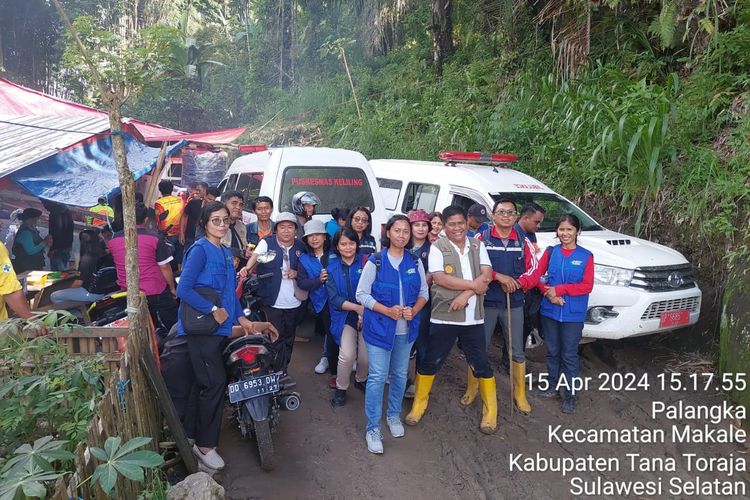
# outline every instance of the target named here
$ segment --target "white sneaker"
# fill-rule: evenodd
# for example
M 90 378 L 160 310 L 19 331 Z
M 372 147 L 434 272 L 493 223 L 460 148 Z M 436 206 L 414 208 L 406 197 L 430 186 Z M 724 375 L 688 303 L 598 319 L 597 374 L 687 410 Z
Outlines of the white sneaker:
M 366 440 L 368 451 L 375 454 L 383 454 L 383 445 L 380 430 L 378 429 L 372 429 L 366 433 Z
M 197 446 L 198 445 L 193 445 L 192 451 L 200 461 L 206 466 L 211 469 L 216 470 L 220 470 L 225 467 L 225 463 L 218 453 L 213 449 L 207 453 L 204 454 Z
M 323 356 L 315 367 L 314 369 L 315 373 L 319 374 L 323 374 L 327 371 L 329 367 L 329 363 L 327 357 Z
M 404 436 L 405 430 L 401 421 L 398 416 L 391 416 L 386 418 L 386 421 L 391 434 L 395 438 L 399 438 Z

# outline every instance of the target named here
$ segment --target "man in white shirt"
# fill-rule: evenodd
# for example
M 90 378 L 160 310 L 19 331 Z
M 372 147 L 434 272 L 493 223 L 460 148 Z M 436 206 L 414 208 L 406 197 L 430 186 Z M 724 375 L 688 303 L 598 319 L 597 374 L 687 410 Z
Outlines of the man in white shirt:
M 480 392 L 483 402 L 483 412 L 480 431 L 489 435 L 496 430 L 497 404 L 494 374 L 488 360 L 483 324 L 484 320 L 483 297 L 491 280 L 492 267 L 487 251 L 482 242 L 474 238 L 467 237 L 467 214 L 463 207 L 452 205 L 443 210 L 444 229 L 446 236 L 433 243 L 429 255 L 428 266 L 433 278 L 430 338 L 426 358 L 417 374 L 415 396 L 411 412 L 406 416 L 405 423 L 416 426 L 426 411 L 430 391 L 436 375 L 458 338 L 473 374 L 479 381 Z

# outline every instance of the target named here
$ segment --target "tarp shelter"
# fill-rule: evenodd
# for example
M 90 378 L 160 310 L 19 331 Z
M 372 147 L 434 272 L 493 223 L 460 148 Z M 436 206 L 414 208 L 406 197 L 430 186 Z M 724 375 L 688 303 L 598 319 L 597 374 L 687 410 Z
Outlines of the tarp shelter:
M 86 206 L 95 203 L 97 197 L 114 190 L 119 186 L 111 153 L 111 140 L 108 135 L 109 127 L 108 115 L 102 111 L 17 85 L 0 77 L 0 178 L 8 176 L 38 197 L 81 206 Z M 232 129 L 191 134 L 125 117 L 122 124 L 127 136 L 129 166 L 137 178 L 150 170 L 154 165 L 159 151 L 158 146 L 165 142 L 193 141 L 215 144 L 227 144 L 238 138 L 246 129 Z M 185 142 L 172 147 L 168 152 L 173 155 Z

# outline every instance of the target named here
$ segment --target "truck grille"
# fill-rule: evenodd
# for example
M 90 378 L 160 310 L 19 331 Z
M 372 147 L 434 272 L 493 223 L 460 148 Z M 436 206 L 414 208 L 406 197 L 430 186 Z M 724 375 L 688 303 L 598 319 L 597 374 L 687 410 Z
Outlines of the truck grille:
M 695 287 L 695 280 L 692 269 L 691 264 L 682 264 L 684 265 L 666 266 L 642 267 L 636 268 L 630 286 L 643 289 L 647 291 L 656 292 L 683 290 Z
M 700 299 L 697 295 L 693 297 L 690 297 L 654 302 L 650 304 L 641 316 L 641 320 L 657 319 L 661 317 L 661 314 L 668 311 L 683 310 L 688 309 L 691 313 L 697 311 L 700 303 Z

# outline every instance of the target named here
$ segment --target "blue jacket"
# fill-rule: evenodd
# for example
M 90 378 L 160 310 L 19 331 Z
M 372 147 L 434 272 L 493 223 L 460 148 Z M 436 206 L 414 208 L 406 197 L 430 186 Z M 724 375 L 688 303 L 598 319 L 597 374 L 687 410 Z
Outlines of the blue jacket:
M 309 298 L 316 313 L 320 313 L 325 306 L 328 299 L 328 294 L 324 284 L 320 283 L 319 276 L 324 267 L 323 263 L 314 256 L 304 252 L 300 257 L 300 264 L 297 282 L 299 287 L 309 292 Z M 325 255 L 321 258 L 325 261 Z
M 275 235 L 271 235 L 264 238 L 267 244 L 269 252 L 274 250 L 275 258 L 270 262 L 257 265 L 257 275 L 272 273 L 272 276 L 267 279 L 261 280 L 258 289 L 258 295 L 264 305 L 271 307 L 276 303 L 281 286 L 282 278 L 283 256 L 284 252 L 278 243 Z M 289 251 L 289 269 L 298 270 L 299 259 L 304 250 L 303 244 L 296 239 Z
M 416 258 L 411 253 L 405 252 L 398 269 L 393 268 L 388 257 L 386 248 L 379 253 L 371 255 L 368 260 L 378 267 L 375 280 L 372 285 L 371 292 L 372 297 L 379 303 L 387 307 L 401 304 L 400 288 L 403 288 L 404 306 L 414 307 L 419 296 L 421 285 L 421 279 Z M 365 308 L 363 320 L 363 337 L 368 344 L 388 350 L 392 349 L 395 336 L 397 321 L 375 311 Z M 421 314 L 417 316 L 408 322 L 408 342 L 414 342 L 418 335 Z
M 351 266 L 347 266 L 339 257 L 332 258 L 327 268 L 328 276 L 326 287 L 328 293 L 329 309 L 331 320 L 331 326 L 330 331 L 336 343 L 340 345 L 341 337 L 348 315 L 357 313 L 342 310 L 342 304 L 346 301 L 358 304 L 356 297 L 356 292 L 362 272 L 363 256 L 357 253 Z
M 363 254 L 370 254 L 375 252 L 377 248 L 376 246 L 376 242 L 375 238 L 371 235 L 364 235 L 359 242 L 359 252 Z
M 493 271 L 518 279 L 525 271 L 525 256 L 524 249 L 526 234 L 518 227 L 514 226 L 518 239 L 509 239 L 507 248 L 503 245 L 501 239 L 493 237 L 491 227 L 481 232 L 481 239 L 485 244 L 491 263 Z M 484 299 L 485 307 L 492 307 L 502 309 L 506 307 L 506 295 L 497 281 L 492 280 Z M 524 297 L 524 290 L 517 290 L 511 294 L 511 308 L 523 307 Z
M 258 233 L 258 223 L 259 222 L 255 221 L 246 225 L 246 240 L 248 244 L 251 243 L 257 246 L 260 240 Z M 271 230 L 272 234 L 275 234 L 275 223 L 271 220 Z
M 223 245 L 219 249 L 205 238 L 201 238 L 191 246 L 185 258 L 181 275 L 176 291 L 179 298 L 183 301 L 188 303 L 201 313 L 210 314 L 214 305 L 196 292 L 194 288 L 212 288 L 217 291 L 221 298 L 221 306 L 228 312 L 228 319 L 218 327 L 216 335 L 225 336 L 231 336 L 231 329 L 237 318 L 243 316 L 243 311 L 235 292 L 237 284 L 235 270 L 233 265 L 231 251 Z M 180 336 L 185 335 L 181 320 L 181 312 L 178 316 L 178 332 Z
M 592 256 L 591 252 L 580 246 L 576 246 L 570 256 L 565 257 L 561 249 L 561 245 L 551 246 L 545 251 L 550 252 L 547 270 L 547 286 L 553 286 L 580 283 L 583 279 L 586 266 Z M 576 296 L 564 295 L 565 305 L 559 306 L 551 303 L 545 296 L 542 300 L 540 312 L 544 316 L 562 322 L 584 322 L 588 306 L 589 294 Z

